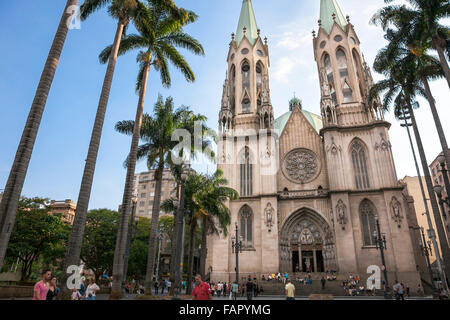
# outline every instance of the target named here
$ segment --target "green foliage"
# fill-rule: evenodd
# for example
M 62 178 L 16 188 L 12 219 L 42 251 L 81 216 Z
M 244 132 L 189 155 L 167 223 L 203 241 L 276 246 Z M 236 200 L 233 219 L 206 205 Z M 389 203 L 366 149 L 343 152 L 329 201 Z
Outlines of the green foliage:
M 200 114 L 196 114 L 187 107 L 183 106 L 175 109 L 172 97 L 165 100 L 160 95 L 154 107 L 153 115 L 145 114 L 143 116 L 140 136 L 143 143 L 138 147 L 137 159 L 141 160 L 145 159 L 149 169 L 157 169 L 160 164 L 164 167 L 170 167 L 173 171 L 177 170 L 172 155 L 172 151 L 176 148 L 179 143 L 178 141 L 172 141 L 172 134 L 178 129 L 184 129 L 190 132 L 192 137 L 191 150 L 180 150 L 180 156 L 185 152 L 191 152 L 192 157 L 199 156 L 193 152 L 195 151 L 193 142 L 194 136 L 194 123 L 199 121 L 202 125 L 202 133 L 206 133 L 209 129 L 206 125 L 207 118 Z M 117 123 L 115 129 L 119 132 L 128 135 L 132 135 L 134 127 L 134 121 L 129 120 L 127 121 L 121 121 Z M 205 152 L 211 146 L 211 140 L 203 139 L 201 152 Z M 215 156 L 213 153 L 208 155 L 211 159 Z M 128 158 L 123 165 L 126 166 Z
M 48 205 L 48 199 L 40 198 L 21 198 L 19 202 L 16 220 L 11 236 L 8 248 L 6 261 L 10 264 L 19 260 L 22 274 L 22 281 L 28 281 L 32 274 L 34 264 L 39 261 L 42 266 L 52 266 L 60 269 L 60 261 L 64 256 L 66 244 L 70 231 L 70 227 L 61 221 L 60 216 L 53 216 L 49 214 L 50 209 Z
M 86 263 L 86 267 L 93 270 L 97 278 L 107 271 L 112 270 L 114 251 L 118 227 L 119 216 L 118 212 L 105 209 L 98 209 L 96 210 L 92 210 L 87 213 L 87 218 L 81 253 L 81 259 Z
M 178 52 L 177 47 L 185 49 L 197 55 L 204 55 L 204 49 L 198 40 L 183 32 L 183 26 L 189 23 L 195 22 L 198 18 L 196 14 L 192 12 L 186 11 L 188 20 L 185 15 L 181 19 L 178 14 L 172 14 L 167 11 L 167 6 L 161 5 L 161 0 L 159 4 L 152 4 L 139 6 L 137 17 L 134 22 L 139 34 L 133 34 L 124 36 L 121 40 L 118 54 L 122 55 L 134 50 L 140 49 L 141 50 L 138 54 L 137 61 L 140 65 L 136 87 L 136 91 L 139 91 L 143 84 L 142 81 L 145 70 L 150 66 L 154 66 L 157 71 L 159 71 L 163 86 L 170 87 L 171 83 L 171 78 L 169 70 L 169 62 L 185 76 L 186 81 L 191 82 L 195 81 L 195 76 L 189 65 L 183 56 Z M 102 51 L 99 57 L 101 63 L 107 63 L 111 54 L 112 48 L 112 44 Z
M 369 96 L 369 103 L 371 103 L 376 96 L 384 91 L 383 106 L 383 110 L 388 110 L 393 106 L 396 117 L 400 116 L 405 108 L 410 104 L 414 108 L 420 107 L 416 100 L 416 96 L 428 97 L 424 88 L 425 81 L 435 80 L 444 76 L 443 70 L 439 61 L 428 53 L 430 47 L 429 42 L 422 42 L 423 38 L 418 38 L 417 29 L 422 22 L 416 20 L 419 13 L 404 6 L 389 6 L 379 11 L 373 18 L 373 22 L 381 24 L 386 33 L 385 38 L 388 42 L 387 46 L 379 51 L 374 63 L 374 69 L 385 76 L 385 79 L 378 82 L 371 89 Z M 421 11 L 419 6 L 415 9 Z

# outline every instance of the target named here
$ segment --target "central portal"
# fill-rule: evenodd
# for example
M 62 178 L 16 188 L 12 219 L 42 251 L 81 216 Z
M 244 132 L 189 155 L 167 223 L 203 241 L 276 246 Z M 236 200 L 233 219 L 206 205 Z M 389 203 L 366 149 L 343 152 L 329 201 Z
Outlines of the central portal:
M 280 253 L 281 261 L 280 266 L 283 272 L 323 272 L 326 270 L 336 270 L 334 247 L 334 237 L 325 219 L 320 214 L 315 213 L 308 209 L 304 209 L 290 216 L 283 225 L 280 240 Z

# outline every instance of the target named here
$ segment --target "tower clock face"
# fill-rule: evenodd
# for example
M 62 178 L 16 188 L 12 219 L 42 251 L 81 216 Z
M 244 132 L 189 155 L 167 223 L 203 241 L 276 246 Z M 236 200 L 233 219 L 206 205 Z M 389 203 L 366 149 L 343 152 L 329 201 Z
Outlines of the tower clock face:
M 288 153 L 285 157 L 283 161 L 283 172 L 286 177 L 293 182 L 303 184 L 312 181 L 320 172 L 320 163 L 315 153 L 310 150 L 306 149 L 294 149 Z

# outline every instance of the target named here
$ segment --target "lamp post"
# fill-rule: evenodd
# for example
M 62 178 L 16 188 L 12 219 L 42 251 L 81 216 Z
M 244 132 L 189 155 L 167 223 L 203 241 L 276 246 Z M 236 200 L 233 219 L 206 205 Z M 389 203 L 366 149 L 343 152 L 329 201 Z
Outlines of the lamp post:
M 385 234 L 382 234 L 380 230 L 379 219 L 378 215 L 375 216 L 376 228 L 377 230 L 373 234 L 376 245 L 377 250 L 379 249 L 380 251 L 382 263 L 382 267 L 383 271 L 385 284 L 384 297 L 386 299 L 392 299 L 392 295 L 391 294 L 389 285 L 386 265 L 385 260 L 384 250 L 387 249 L 386 242 L 386 238 Z
M 179 187 L 179 192 L 178 196 L 179 204 L 177 200 L 174 200 L 174 207 L 177 212 L 176 217 L 176 233 L 177 237 L 176 241 L 175 272 L 174 295 L 172 300 L 180 300 L 179 295 L 181 291 L 181 287 L 183 267 L 184 236 L 185 222 L 184 215 L 185 211 L 184 206 L 184 192 L 185 184 L 187 177 L 187 172 L 189 169 L 189 165 L 183 165 L 181 176 L 181 183 Z
M 429 209 L 428 204 L 429 199 L 427 199 L 417 159 L 415 150 L 410 131 L 410 127 L 412 126 L 411 119 L 411 115 L 408 109 L 402 109 L 402 115 L 398 116 L 399 120 L 403 120 L 405 124 L 401 124 L 401 126 L 406 128 L 408 135 L 418 177 L 419 184 L 421 191 L 425 209 L 425 214 L 427 219 L 428 229 L 428 238 L 431 239 L 434 249 L 436 258 L 436 262 L 439 273 L 440 279 L 446 279 L 445 272 L 445 267 L 443 262 L 441 256 L 437 242 L 437 237 L 435 229 L 434 229 Z M 435 214 L 438 213 L 433 211 L 435 220 L 437 225 L 439 239 L 445 239 L 445 234 L 443 228 L 440 228 L 441 222 L 440 218 Z M 436 220 L 436 218 L 440 219 L 436 221 Z M 444 253 L 445 247 L 443 251 Z
M 135 223 L 136 225 L 135 230 L 137 230 L 137 221 L 135 218 L 137 201 L 137 195 L 133 195 L 132 202 L 132 210 L 128 228 L 127 241 L 127 245 L 125 253 L 124 262 L 123 280 L 122 284 L 125 288 L 126 279 L 128 271 L 129 258 L 130 252 L 131 241 L 133 236 L 133 223 Z
M 235 230 L 236 234 L 237 235 L 232 237 L 232 252 L 235 253 L 236 261 L 236 269 L 235 267 L 236 275 L 236 281 L 239 285 L 239 253 L 242 253 L 242 248 L 243 246 L 242 241 L 242 237 L 239 237 L 239 233 L 238 224 L 236 221 L 235 226 Z
M 432 256 L 432 253 L 431 240 L 426 241 L 425 237 L 424 228 L 420 226 L 421 235 L 421 239 L 419 236 L 419 242 L 421 250 L 423 256 L 425 256 L 430 276 L 431 284 L 433 292 L 433 296 L 437 297 L 437 292 L 434 281 L 434 278 L 431 266 L 430 260 L 430 256 Z

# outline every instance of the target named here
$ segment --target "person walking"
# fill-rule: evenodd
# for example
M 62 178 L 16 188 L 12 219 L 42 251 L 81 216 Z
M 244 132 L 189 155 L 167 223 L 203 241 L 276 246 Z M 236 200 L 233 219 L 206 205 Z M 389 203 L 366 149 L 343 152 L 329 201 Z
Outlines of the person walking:
M 251 278 L 249 277 L 247 282 L 246 285 L 247 300 L 253 300 L 254 289 L 254 285 Z
M 166 282 L 165 281 L 161 279 L 160 281 L 161 295 L 165 294 L 164 293 L 164 290 L 166 286 Z
M 53 276 L 49 283 L 49 289 L 46 296 L 46 300 L 54 300 L 57 295 L 59 292 L 59 288 L 57 288 L 57 278 Z
M 100 292 L 100 287 L 95 283 L 95 279 L 94 278 L 90 278 L 90 283 L 88 286 L 86 291 L 87 295 L 86 300 L 96 300 L 96 295 L 99 290 Z
M 401 296 L 403 295 L 403 288 L 401 284 L 401 283 L 398 282 L 398 280 L 395 280 L 395 285 L 393 286 L 393 290 L 395 295 L 395 299 L 397 300 L 401 300 Z
M 286 286 L 285 285 L 285 290 L 286 300 L 295 300 L 295 287 L 289 279 L 288 282 Z
M 51 271 L 47 269 L 41 273 L 42 279 L 38 282 L 35 284 L 34 289 L 33 299 L 31 300 L 46 300 L 48 289 L 49 291 L 49 282 L 51 279 Z
M 211 291 L 211 289 L 208 283 L 202 281 L 201 277 L 198 273 L 195 277 L 195 281 L 196 285 L 194 289 L 192 294 L 193 298 L 193 300 L 212 300 Z
M 235 301 L 236 300 L 237 300 L 238 291 L 239 287 L 238 283 L 235 281 L 234 283 L 233 281 L 232 288 L 232 295 Z
M 157 280 L 154 281 L 154 286 L 155 294 L 158 295 L 159 284 Z
M 284 276 L 285 280 L 284 278 L 284 284 L 286 284 L 289 278 L 289 275 L 287 271 Z
M 325 289 L 326 281 L 324 277 L 323 276 L 321 280 L 322 290 L 324 290 Z

